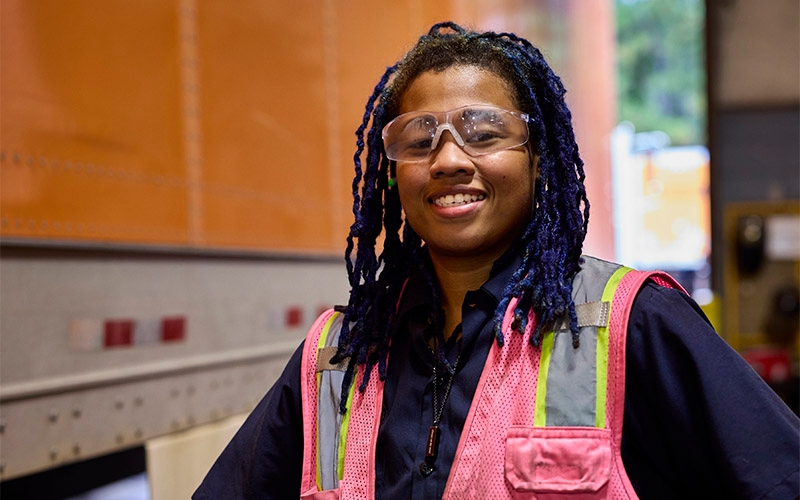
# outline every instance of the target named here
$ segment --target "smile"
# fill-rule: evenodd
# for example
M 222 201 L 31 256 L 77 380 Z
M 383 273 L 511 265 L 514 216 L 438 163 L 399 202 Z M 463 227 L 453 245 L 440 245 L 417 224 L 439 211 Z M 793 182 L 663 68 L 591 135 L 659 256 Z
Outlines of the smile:
M 472 194 L 465 194 L 460 193 L 453 195 L 447 195 L 437 198 L 432 201 L 436 206 L 443 207 L 450 207 L 469 204 L 485 199 L 485 195 L 483 194 L 476 195 Z

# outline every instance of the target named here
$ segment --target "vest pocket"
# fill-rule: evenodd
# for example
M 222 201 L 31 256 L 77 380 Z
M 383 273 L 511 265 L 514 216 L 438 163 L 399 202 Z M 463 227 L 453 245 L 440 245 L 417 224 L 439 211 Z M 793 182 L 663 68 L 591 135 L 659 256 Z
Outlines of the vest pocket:
M 505 456 L 505 478 L 516 491 L 528 491 L 540 493 L 585 493 L 598 492 L 608 483 L 611 471 L 612 455 L 610 431 L 606 429 L 583 427 L 544 427 L 510 426 L 507 433 Z

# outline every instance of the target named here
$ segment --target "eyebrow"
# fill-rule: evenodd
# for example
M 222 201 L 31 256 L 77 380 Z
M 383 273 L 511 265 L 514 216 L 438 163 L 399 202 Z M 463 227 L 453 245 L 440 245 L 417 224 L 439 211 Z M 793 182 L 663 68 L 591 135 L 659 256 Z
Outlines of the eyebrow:
M 423 112 L 422 111 L 420 115 L 414 116 L 408 120 L 403 129 L 408 129 L 412 127 L 423 129 L 428 127 L 428 121 L 432 119 L 432 121 L 435 121 L 438 125 L 438 121 L 433 114 Z
M 487 108 L 468 108 L 463 110 L 461 114 L 461 118 L 490 117 L 494 118 L 499 117 L 501 113 L 496 110 Z

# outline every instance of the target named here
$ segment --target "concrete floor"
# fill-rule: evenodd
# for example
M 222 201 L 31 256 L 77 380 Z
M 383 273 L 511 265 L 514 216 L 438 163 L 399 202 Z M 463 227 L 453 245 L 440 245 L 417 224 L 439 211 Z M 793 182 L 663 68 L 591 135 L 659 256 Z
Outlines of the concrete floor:
M 71 497 L 65 500 L 150 500 L 150 492 L 149 485 L 146 473 L 142 473 L 93 490 L 77 496 Z

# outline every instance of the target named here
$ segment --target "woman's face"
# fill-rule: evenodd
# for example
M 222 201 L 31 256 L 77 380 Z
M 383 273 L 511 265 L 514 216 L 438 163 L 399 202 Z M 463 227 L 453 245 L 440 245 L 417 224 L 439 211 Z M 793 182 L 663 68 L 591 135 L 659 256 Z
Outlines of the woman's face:
M 494 262 L 524 230 L 532 215 L 535 174 L 531 155 L 527 144 L 473 158 L 460 148 L 449 131 L 444 131 L 436 147 L 425 160 L 417 163 L 396 162 L 396 178 L 401 202 L 408 221 L 425 242 L 434 258 L 470 257 L 482 261 Z M 482 104 L 513 110 L 517 107 L 506 82 L 495 74 L 474 66 L 455 66 L 440 72 L 424 72 L 411 82 L 401 99 L 399 113 L 418 111 L 446 111 L 469 105 Z

